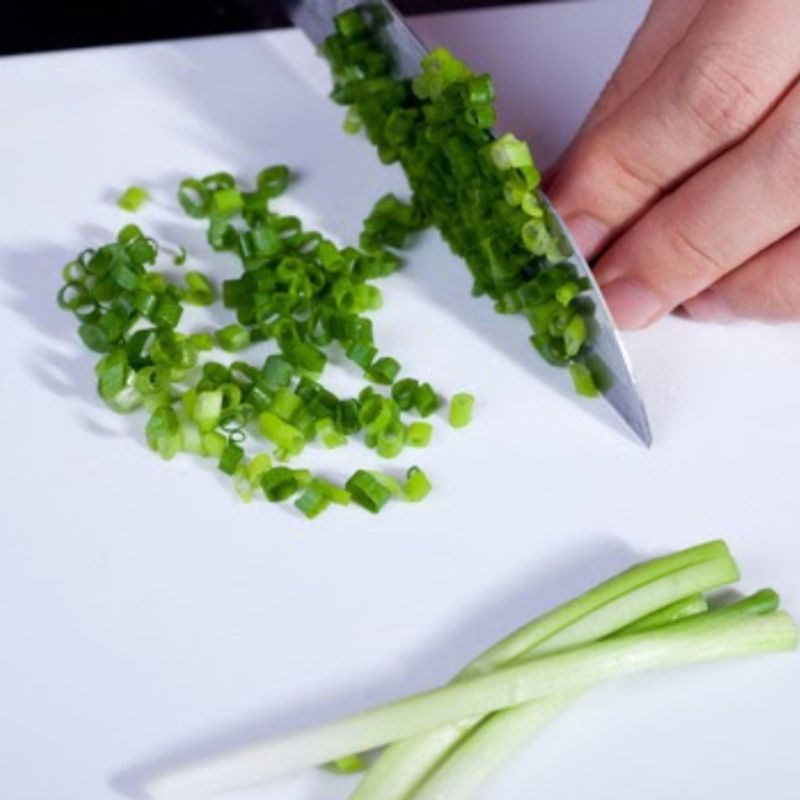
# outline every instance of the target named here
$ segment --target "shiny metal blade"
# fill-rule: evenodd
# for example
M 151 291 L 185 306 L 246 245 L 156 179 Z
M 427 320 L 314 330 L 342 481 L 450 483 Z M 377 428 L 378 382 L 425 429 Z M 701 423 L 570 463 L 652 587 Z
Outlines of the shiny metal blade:
M 590 285 L 588 293 L 594 304 L 594 322 L 596 326 L 592 337 L 591 354 L 599 360 L 599 369 L 605 373 L 605 384 L 602 388 L 603 396 L 647 448 L 652 445 L 652 433 L 643 399 L 635 377 L 630 360 L 601 291 L 597 284 L 591 268 L 576 245 L 568 228 L 543 191 L 539 193 L 540 198 L 569 246 L 571 253 L 568 259 L 580 277 L 586 278 Z
M 602 388 L 603 396 L 641 441 L 648 447 L 652 444 L 652 435 L 644 403 L 632 370 L 631 363 L 591 269 L 577 247 L 567 227 L 543 192 L 539 194 L 551 217 L 551 221 L 560 231 L 571 253 L 569 260 L 579 275 L 590 282 L 588 293 L 595 305 L 595 327 L 592 338 L 591 353 L 602 366 L 606 379 Z M 357 6 L 378 9 L 386 19 L 379 33 L 393 59 L 398 77 L 411 78 L 418 74 L 421 60 L 428 51 L 406 23 L 400 13 L 386 0 L 284 0 L 284 5 L 291 19 L 318 46 L 334 31 L 334 16 L 342 11 Z

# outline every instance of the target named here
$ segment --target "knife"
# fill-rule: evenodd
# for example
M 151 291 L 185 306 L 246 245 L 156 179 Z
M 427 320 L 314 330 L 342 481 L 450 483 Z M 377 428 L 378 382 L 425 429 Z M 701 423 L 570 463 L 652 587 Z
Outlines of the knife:
M 652 435 L 645 406 L 627 353 L 590 267 L 577 246 L 567 227 L 545 194 L 539 189 L 540 199 L 572 253 L 567 258 L 579 276 L 586 278 L 589 284 L 588 293 L 595 305 L 594 318 L 595 328 L 590 347 L 590 357 L 601 365 L 605 380 L 602 389 L 603 397 L 646 446 L 652 445 Z M 409 80 L 419 73 L 421 60 L 427 54 L 427 49 L 407 24 L 402 16 L 388 0 L 284 0 L 284 6 L 293 23 L 304 32 L 317 47 L 334 31 L 334 17 L 342 11 L 357 6 L 379 7 L 383 21 L 379 34 L 385 47 L 392 58 L 396 77 Z

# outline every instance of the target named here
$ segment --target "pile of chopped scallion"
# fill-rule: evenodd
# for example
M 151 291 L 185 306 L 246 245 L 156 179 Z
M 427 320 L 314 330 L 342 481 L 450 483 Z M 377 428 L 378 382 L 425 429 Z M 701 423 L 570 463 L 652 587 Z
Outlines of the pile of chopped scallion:
M 418 218 L 437 227 L 453 251 L 465 260 L 474 278 L 473 294 L 490 296 L 498 313 L 524 313 L 532 328 L 531 343 L 548 363 L 569 368 L 577 393 L 594 398 L 609 378 L 591 347 L 595 306 L 585 293 L 589 286 L 568 261 L 571 250 L 538 193 L 540 178 L 527 145 L 509 133 L 496 140 L 490 131 L 495 124 L 494 89 L 490 75 L 477 75 L 445 49 L 437 48 L 423 59 L 419 76 L 412 81 L 394 78 L 392 60 L 380 40 L 381 8 L 366 5 L 341 12 L 336 18 L 336 32 L 323 43 L 321 51 L 330 64 L 334 81 L 333 100 L 348 107 L 344 129 L 354 133 L 363 129 L 384 163 L 399 163 L 408 177 Z
M 187 269 L 179 282 L 156 268 L 160 246 L 133 224 L 125 225 L 114 242 L 84 252 L 64 267 L 58 305 L 76 315 L 83 344 L 101 356 L 96 368 L 99 394 L 112 409 L 125 414 L 141 407 L 147 410 L 146 438 L 151 448 L 167 460 L 181 451 L 216 460 L 220 470 L 231 477 L 237 493 L 248 502 L 259 488 L 269 502 L 290 500 L 307 518 L 315 518 L 331 504 L 355 503 L 377 514 L 393 496 L 421 502 L 432 488 L 423 470 L 413 465 L 401 480 L 381 472 L 357 470 L 342 487 L 291 464 L 313 440 L 328 448 L 338 448 L 357 436 L 382 459 L 394 459 L 407 448 L 426 448 L 434 430 L 428 418 L 441 406 L 440 396 L 429 383 L 400 375 L 401 363 L 378 350 L 369 313 L 381 307 L 383 295 L 374 281 L 394 273 L 401 261 L 396 252 L 423 223 L 416 207 L 387 194 L 366 219 L 360 248 L 338 246 L 315 231 L 305 230 L 299 218 L 278 213 L 269 204 L 286 190 L 291 177 L 287 167 L 279 164 L 260 171 L 253 189 L 242 188 L 228 172 L 181 181 L 177 200 L 188 215 L 207 221 L 207 239 L 212 250 L 237 255 L 243 268 L 239 276 L 222 282 L 222 300 L 236 320 L 212 333 L 179 331 L 185 305 L 209 306 L 218 298 L 214 286 L 202 272 Z M 326 388 L 320 380 L 332 347 L 340 348 L 368 381 L 357 396 L 341 398 Z M 458 393 L 449 412 L 454 428 L 470 422 L 473 397 Z M 249 363 L 243 354 L 251 344 L 266 341 L 274 342 L 274 350 L 263 363 Z M 120 198 L 120 207 L 135 211 L 148 195 L 134 186 Z M 182 247 L 171 261 L 177 266 L 186 262 L 187 253 Z M 215 349 L 231 355 L 215 358 Z

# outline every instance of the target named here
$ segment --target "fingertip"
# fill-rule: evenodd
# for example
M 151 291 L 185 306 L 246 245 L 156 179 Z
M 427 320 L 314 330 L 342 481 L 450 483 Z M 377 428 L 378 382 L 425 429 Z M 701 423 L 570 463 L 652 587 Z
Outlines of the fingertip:
M 607 304 L 617 326 L 623 330 L 638 330 L 646 327 L 654 322 L 665 313 L 664 305 L 661 298 L 651 289 L 633 278 L 627 277 L 620 277 L 603 286 L 603 293 Z
M 581 253 L 589 260 L 600 253 L 609 238 L 609 230 L 604 224 L 589 214 L 582 212 L 568 214 L 564 220 L 571 235 Z
M 721 292 L 716 289 L 712 288 L 684 302 L 683 309 L 690 318 L 699 322 L 718 323 L 731 323 L 736 317 L 728 302 Z

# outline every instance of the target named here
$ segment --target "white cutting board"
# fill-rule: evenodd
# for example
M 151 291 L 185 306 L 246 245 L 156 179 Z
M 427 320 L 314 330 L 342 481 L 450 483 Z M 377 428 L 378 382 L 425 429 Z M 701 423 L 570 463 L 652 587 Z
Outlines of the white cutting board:
M 301 176 L 284 205 L 343 241 L 353 241 L 370 204 L 388 189 L 404 189 L 397 170 L 381 168 L 367 143 L 341 133 L 342 111 L 326 100 L 326 72 L 299 33 L 278 32 L 0 60 L 0 421 L 0 796 L 9 800 L 104 800 L 136 796 L 140 779 L 155 765 L 354 710 L 441 682 L 486 644 L 536 613 L 643 557 L 724 534 L 743 564 L 745 589 L 774 585 L 800 615 L 800 371 L 798 326 L 706 327 L 674 319 L 628 339 L 651 414 L 656 445 L 647 453 L 600 406 L 575 400 L 529 350 L 523 324 L 496 316 L 486 302 L 470 299 L 467 271 L 428 235 L 405 270 L 385 283 L 387 306 L 375 319 L 379 340 L 416 375 L 429 377 L 445 391 L 470 390 L 479 398 L 474 427 L 457 433 L 440 423 L 433 447 L 414 457 L 429 471 L 437 490 L 423 506 L 395 505 L 376 518 L 355 509 L 335 509 L 314 524 L 264 502 L 241 506 L 215 472 L 186 457 L 164 464 L 142 446 L 142 419 L 116 418 L 93 394 L 92 359 L 77 343 L 73 322 L 54 306 L 60 267 L 72 255 L 130 219 L 112 204 L 119 191 L 133 182 L 150 187 L 156 200 L 135 220 L 200 255 L 201 230 L 174 212 L 173 191 L 178 177 L 225 168 L 246 177 L 272 161 L 291 163 Z M 482 794 L 486 799 L 698 800 L 704 798 L 792 800 L 800 792 L 798 656 L 789 656 L 670 672 L 600 689 L 566 713 Z M 531 138 L 542 161 L 552 158 L 577 126 L 644 12 L 644 3 L 618 0 L 451 15 L 418 21 L 429 43 L 441 42 L 496 76 L 504 124 Z M 254 800 L 338 800 L 347 796 L 351 780 L 310 772 L 241 796 Z M 378 466 L 371 452 L 354 445 L 341 455 L 312 452 L 306 462 L 341 477 L 354 466 Z

